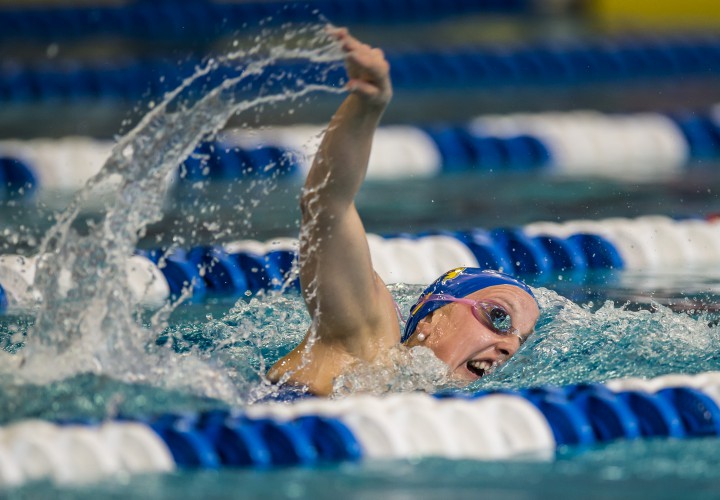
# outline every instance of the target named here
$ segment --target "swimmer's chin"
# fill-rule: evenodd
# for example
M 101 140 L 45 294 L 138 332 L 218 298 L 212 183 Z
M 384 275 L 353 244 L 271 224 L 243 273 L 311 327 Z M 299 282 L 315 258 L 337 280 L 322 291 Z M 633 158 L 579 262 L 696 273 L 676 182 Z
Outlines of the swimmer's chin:
M 497 364 L 489 361 L 469 360 L 453 368 L 453 367 L 443 362 L 447 367 L 447 377 L 449 384 L 458 387 L 466 387 L 488 375 L 497 367 Z M 432 354 L 437 359 L 441 361 L 429 347 L 416 345 L 409 348 L 412 351 L 426 351 Z

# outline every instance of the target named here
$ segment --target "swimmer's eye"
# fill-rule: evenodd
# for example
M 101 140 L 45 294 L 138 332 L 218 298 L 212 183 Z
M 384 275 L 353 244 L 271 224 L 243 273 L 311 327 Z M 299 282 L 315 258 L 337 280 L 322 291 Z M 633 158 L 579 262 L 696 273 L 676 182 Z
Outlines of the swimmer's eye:
M 493 329 L 500 333 L 509 333 L 513 330 L 512 323 L 512 319 L 508 312 L 500 306 L 489 304 L 482 304 L 481 306 L 489 319 Z
M 425 297 L 423 301 L 437 301 L 461 303 L 470 306 L 474 316 L 478 321 L 498 334 L 503 335 L 517 335 L 521 343 L 525 341 L 524 340 L 517 329 L 512 326 L 512 319 L 509 313 L 500 305 L 490 302 L 477 301 L 465 298 L 458 298 L 445 294 L 432 294 Z

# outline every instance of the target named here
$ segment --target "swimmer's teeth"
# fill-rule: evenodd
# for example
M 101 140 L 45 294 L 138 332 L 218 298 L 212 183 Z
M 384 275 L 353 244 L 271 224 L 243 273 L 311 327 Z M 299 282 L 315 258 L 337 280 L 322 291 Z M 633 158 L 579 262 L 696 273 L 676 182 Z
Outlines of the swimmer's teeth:
M 483 360 L 472 360 L 467 362 L 467 366 L 470 371 L 481 377 L 485 375 L 492 367 L 493 363 Z
M 471 360 L 470 362 L 475 368 L 485 370 L 491 368 L 492 364 L 491 362 L 483 360 Z

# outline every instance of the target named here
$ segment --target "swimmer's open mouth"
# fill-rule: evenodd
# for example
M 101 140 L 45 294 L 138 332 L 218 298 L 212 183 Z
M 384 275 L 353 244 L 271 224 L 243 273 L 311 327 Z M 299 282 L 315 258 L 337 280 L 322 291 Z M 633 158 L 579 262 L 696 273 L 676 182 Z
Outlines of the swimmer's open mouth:
M 483 360 L 471 360 L 466 363 L 467 370 L 480 378 L 488 374 L 493 364 L 491 362 Z

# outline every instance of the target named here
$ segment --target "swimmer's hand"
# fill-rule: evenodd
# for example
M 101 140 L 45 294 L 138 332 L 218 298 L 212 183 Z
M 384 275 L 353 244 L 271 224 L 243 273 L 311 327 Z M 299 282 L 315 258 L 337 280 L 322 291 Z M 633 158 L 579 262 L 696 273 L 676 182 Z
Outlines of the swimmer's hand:
M 347 90 L 356 95 L 363 101 L 370 105 L 384 108 L 389 102 L 392 96 L 392 87 L 389 75 L 390 66 L 386 59 L 382 50 L 378 48 L 373 48 L 351 36 L 346 28 L 328 28 L 327 31 L 330 36 L 338 40 L 345 55 L 345 62 L 349 80 L 346 85 Z

